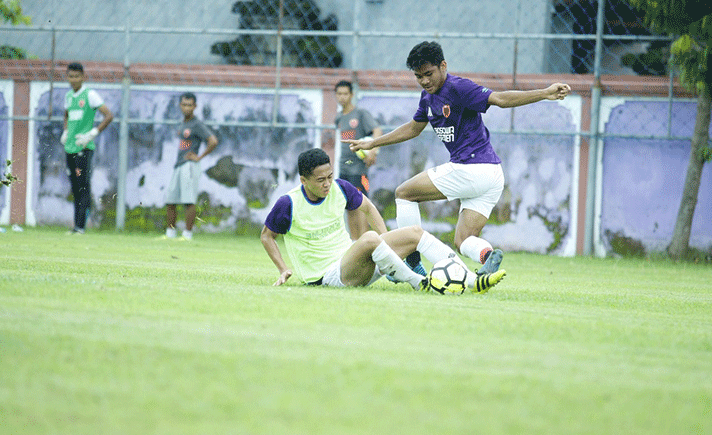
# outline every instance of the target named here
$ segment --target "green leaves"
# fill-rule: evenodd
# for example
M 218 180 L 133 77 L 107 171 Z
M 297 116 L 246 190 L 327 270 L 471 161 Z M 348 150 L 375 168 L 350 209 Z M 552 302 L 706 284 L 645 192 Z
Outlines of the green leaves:
M 0 0 L 0 14 L 4 22 L 10 21 L 14 25 L 24 24 L 25 25 L 31 25 L 31 17 L 23 15 L 22 10 L 19 0 Z

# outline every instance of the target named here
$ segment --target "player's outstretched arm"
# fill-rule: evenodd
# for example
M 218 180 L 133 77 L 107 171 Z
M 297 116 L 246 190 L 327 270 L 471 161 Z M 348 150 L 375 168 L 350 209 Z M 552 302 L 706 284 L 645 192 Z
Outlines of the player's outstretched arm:
M 516 107 L 533 103 L 544 100 L 562 100 L 570 93 L 571 89 L 568 84 L 559 83 L 555 83 L 544 89 L 524 91 L 515 91 L 515 90 L 499 92 L 492 92 L 488 99 L 488 103 L 497 107 L 506 108 Z
M 279 234 L 274 232 L 265 226 L 264 226 L 261 233 L 260 238 L 264 248 L 268 255 L 280 272 L 280 276 L 273 285 L 278 286 L 284 284 L 292 275 L 291 269 L 289 269 L 284 261 L 278 246 L 276 239 Z
M 377 147 L 403 142 L 418 136 L 423 130 L 427 124 L 426 122 L 418 122 L 411 120 L 392 131 L 384 135 L 371 140 L 365 140 L 361 139 L 357 140 L 344 140 L 343 142 L 350 144 L 350 149 L 355 152 L 362 149 L 367 150 Z

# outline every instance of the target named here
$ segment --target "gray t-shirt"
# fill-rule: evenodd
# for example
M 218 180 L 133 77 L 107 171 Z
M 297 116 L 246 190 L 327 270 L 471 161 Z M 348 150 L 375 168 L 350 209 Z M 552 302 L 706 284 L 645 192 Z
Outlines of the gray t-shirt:
M 375 121 L 370 113 L 363 109 L 357 107 L 347 114 L 339 113 L 335 120 L 335 124 L 340 131 L 342 140 L 351 139 L 359 139 L 371 135 L 373 131 L 378 125 Z M 350 150 L 348 143 L 341 142 L 340 173 L 344 175 L 357 175 L 366 174 L 367 168 L 365 164 L 354 152 Z
M 185 155 L 190 151 L 191 151 L 198 155 L 199 147 L 202 142 L 207 142 L 207 139 L 213 134 L 208 127 L 196 118 L 194 117 L 185 123 L 185 121 L 179 124 L 176 131 L 179 138 L 179 149 L 175 166 L 176 168 L 189 160 L 185 160 Z

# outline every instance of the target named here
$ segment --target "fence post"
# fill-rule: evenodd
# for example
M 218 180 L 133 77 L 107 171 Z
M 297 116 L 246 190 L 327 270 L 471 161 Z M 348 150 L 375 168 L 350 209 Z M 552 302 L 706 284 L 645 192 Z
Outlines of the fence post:
M 596 238 L 601 236 L 595 227 L 600 223 L 597 218 L 599 199 L 598 201 L 599 183 L 598 171 L 602 169 L 598 163 L 599 154 L 602 150 L 602 146 L 599 142 L 599 122 L 601 99 L 601 62 L 603 47 L 604 14 L 605 0 L 601 0 L 598 4 L 596 27 L 596 37 L 594 67 L 594 80 L 591 93 L 591 119 L 589 131 L 589 151 L 587 181 L 585 229 L 583 253 L 589 255 L 595 254 L 594 249 Z
M 129 0 L 127 4 L 125 27 L 125 47 L 122 86 L 121 117 L 119 133 L 119 146 L 117 176 L 116 218 L 116 230 L 123 230 L 125 225 L 126 205 L 126 185 L 127 165 L 128 143 L 128 125 L 130 97 L 130 89 L 131 83 L 129 67 L 130 32 L 129 27 L 130 21 L 131 1 Z

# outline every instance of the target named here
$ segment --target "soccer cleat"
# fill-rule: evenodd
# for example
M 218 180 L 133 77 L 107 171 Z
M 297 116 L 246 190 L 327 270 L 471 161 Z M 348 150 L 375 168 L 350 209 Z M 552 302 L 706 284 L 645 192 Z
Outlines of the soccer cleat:
M 430 290 L 430 284 L 429 279 L 426 275 L 421 281 L 418 290 L 420 291 L 424 291 L 426 292 Z
M 426 276 L 427 272 L 424 267 L 421 261 L 421 257 L 419 251 L 415 251 L 406 257 L 405 262 L 411 270 L 418 274 L 422 276 Z
M 419 262 L 416 266 L 412 268 L 413 271 L 418 274 L 422 276 L 426 276 L 427 274 L 427 272 L 422 263 L 423 262 Z
M 473 288 L 472 289 L 473 292 L 482 294 L 488 291 L 502 280 L 506 274 L 506 271 L 503 269 L 494 273 L 490 273 L 482 275 L 478 274 Z
M 481 268 L 477 271 L 477 275 L 493 274 L 498 271 L 501 263 L 503 259 L 503 253 L 500 249 L 496 249 L 491 251 L 487 259 Z

